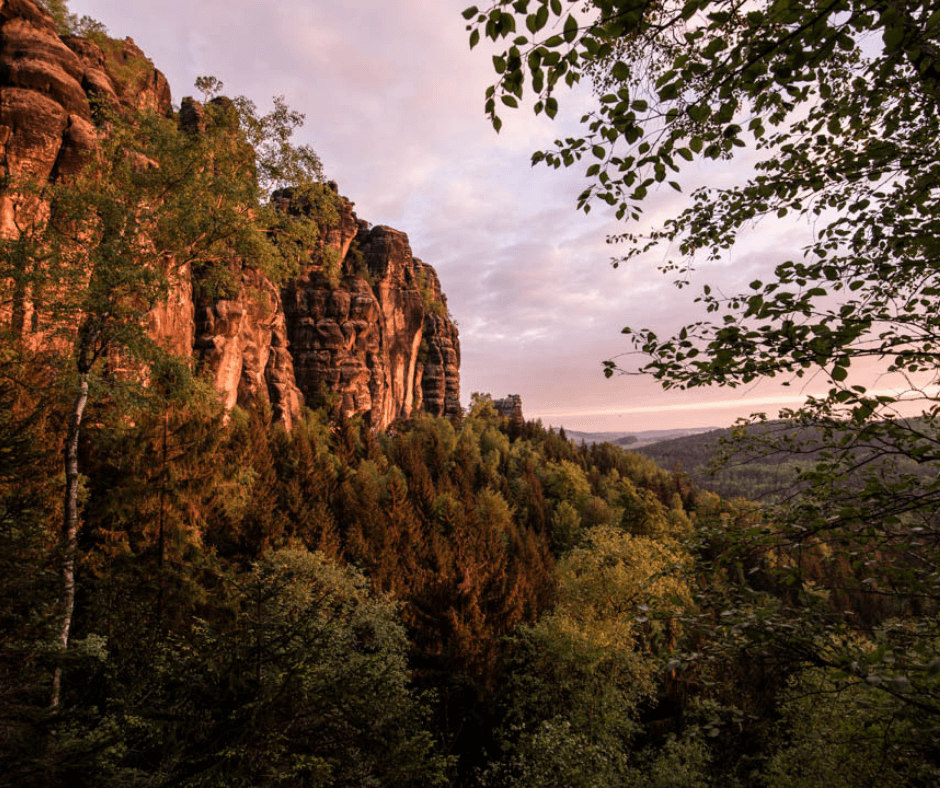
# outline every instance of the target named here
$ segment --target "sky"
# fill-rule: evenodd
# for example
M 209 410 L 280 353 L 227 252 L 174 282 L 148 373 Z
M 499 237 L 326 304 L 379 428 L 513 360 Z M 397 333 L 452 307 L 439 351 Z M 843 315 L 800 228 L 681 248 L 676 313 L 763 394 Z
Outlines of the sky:
M 658 269 L 669 257 L 662 249 L 627 267 L 612 268 L 608 236 L 628 229 L 600 204 L 588 216 L 576 209 L 576 197 L 586 185 L 581 167 L 559 170 L 530 166 L 531 152 L 577 131 L 577 120 L 594 101 L 588 90 L 560 97 L 561 111 L 554 122 L 523 109 L 505 112 L 503 129 L 497 136 L 483 113 L 484 91 L 495 75 L 484 44 L 470 52 L 462 12 L 466 0 L 205 0 L 71 0 L 70 9 L 103 22 L 113 37 L 131 36 L 169 80 L 175 102 L 198 93 L 192 85 L 199 75 L 213 75 L 224 82 L 223 94 L 248 96 L 264 112 L 277 94 L 307 118 L 295 141 L 313 146 L 323 161 L 325 174 L 355 204 L 358 217 L 407 232 L 415 256 L 436 267 L 461 335 L 461 393 L 465 405 L 473 391 L 522 395 L 525 417 L 581 431 L 628 431 L 728 425 L 751 413 L 795 405 L 821 381 L 786 389 L 764 383 L 747 389 L 665 392 L 650 378 L 627 376 L 603 377 L 602 361 L 616 356 L 624 367 L 634 363 L 621 332 L 624 326 L 653 328 L 661 337 L 702 316 L 692 300 L 706 282 L 732 292 L 796 255 L 808 238 L 808 225 L 762 223 L 745 234 L 724 260 L 697 269 L 689 287 L 679 290 Z M 720 184 L 741 176 L 743 163 L 696 165 L 683 180 L 686 192 L 702 183 Z M 651 197 L 642 222 L 653 226 L 682 208 L 682 196 L 667 188 Z

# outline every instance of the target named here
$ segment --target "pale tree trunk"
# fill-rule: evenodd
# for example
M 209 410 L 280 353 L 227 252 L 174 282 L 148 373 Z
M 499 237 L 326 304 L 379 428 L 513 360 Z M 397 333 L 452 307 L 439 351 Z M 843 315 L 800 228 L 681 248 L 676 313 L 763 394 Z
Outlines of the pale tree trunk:
M 78 352 L 76 359 L 79 383 L 68 425 L 64 450 L 65 483 L 63 519 L 63 536 L 60 572 L 62 586 L 60 603 L 61 617 L 56 643 L 60 649 L 58 663 L 54 669 L 50 706 L 54 712 L 60 706 L 61 698 L 63 663 L 68 646 L 75 604 L 75 572 L 77 553 L 77 537 L 79 526 L 78 495 L 79 489 L 79 441 L 82 418 L 89 397 L 89 376 L 94 363 L 106 349 L 107 342 L 100 343 L 103 325 L 108 318 L 99 316 L 81 325 L 79 332 Z
M 75 567 L 77 550 L 79 469 L 78 450 L 81 421 L 88 397 L 88 372 L 80 376 L 79 390 L 74 401 L 69 423 L 64 452 L 66 482 L 64 500 L 62 556 L 60 570 L 62 587 L 61 596 L 61 620 L 56 640 L 60 650 L 59 662 L 54 671 L 50 705 L 53 710 L 59 707 L 61 694 L 62 661 L 68 646 L 75 601 Z

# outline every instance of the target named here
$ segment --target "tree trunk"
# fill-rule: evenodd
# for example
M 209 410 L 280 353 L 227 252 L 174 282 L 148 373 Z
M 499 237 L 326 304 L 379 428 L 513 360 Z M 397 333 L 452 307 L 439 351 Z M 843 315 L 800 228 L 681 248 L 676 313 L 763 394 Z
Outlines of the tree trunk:
M 78 507 L 79 466 L 78 449 L 81 421 L 88 397 L 88 372 L 80 374 L 80 385 L 74 402 L 67 432 L 64 453 L 66 482 L 65 487 L 63 522 L 63 540 L 60 572 L 62 585 L 61 598 L 61 620 L 57 640 L 60 650 L 59 662 L 54 671 L 50 706 L 54 711 L 60 705 L 61 691 L 62 664 L 68 644 L 75 602 L 75 568 L 77 549 L 77 535 L 79 523 Z

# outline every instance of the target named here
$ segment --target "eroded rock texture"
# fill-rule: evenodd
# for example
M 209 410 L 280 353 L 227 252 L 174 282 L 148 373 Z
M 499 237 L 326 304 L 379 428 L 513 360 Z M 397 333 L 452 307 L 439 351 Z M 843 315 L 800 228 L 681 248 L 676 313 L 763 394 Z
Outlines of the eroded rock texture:
M 510 423 L 517 427 L 523 427 L 525 423 L 523 413 L 521 396 L 517 394 L 510 394 L 503 398 L 496 399 L 492 402 L 498 414 L 503 417 L 509 419 Z
M 169 299 L 149 313 L 149 333 L 170 351 L 193 360 L 207 372 L 227 407 L 267 397 L 276 416 L 289 427 L 304 405 L 329 405 L 339 414 L 363 413 L 376 429 L 423 411 L 436 415 L 459 414 L 459 341 L 434 269 L 413 257 L 406 234 L 387 227 L 370 227 L 356 218 L 352 203 L 341 199 L 338 221 L 324 231 L 324 244 L 298 278 L 279 288 L 253 268 L 250 260 L 232 260 L 240 281 L 232 298 L 204 298 L 188 267 L 176 272 Z M 51 17 L 30 0 L 0 0 L 0 176 L 56 181 L 73 173 L 96 143 L 101 104 L 172 114 L 168 82 L 130 39 L 95 41 L 58 35 Z M 15 199 L 13 189 L 0 193 L 0 234 L 14 238 L 38 208 Z M 198 125 L 199 105 L 185 99 L 181 122 Z M 29 331 L 25 308 L 20 310 L 21 330 Z M 10 323 L 12 314 L 0 312 L 0 320 Z
M 419 374 L 423 399 L 422 411 L 435 415 L 452 415 L 460 412 L 459 368 L 460 362 L 459 340 L 457 327 L 447 310 L 446 297 L 443 293 L 436 271 L 431 266 L 416 260 L 424 269 L 422 280 L 431 308 L 426 311 L 423 343 L 419 355 Z
M 96 109 L 105 104 L 151 110 L 168 116 L 172 109 L 168 82 L 131 40 L 101 42 L 108 50 L 89 40 L 72 37 L 60 38 L 51 17 L 30 0 L 0 0 L 0 176 L 14 182 L 30 179 L 37 182 L 65 179 L 80 167 L 85 157 L 96 145 L 102 113 Z M 192 339 L 191 285 L 181 282 L 169 301 L 152 317 L 151 326 L 173 352 L 191 353 Z M 16 237 L 45 207 L 39 202 L 10 189 L 0 192 L 0 237 Z M 29 293 L 22 291 L 15 295 L 12 305 L 0 303 L 0 319 L 6 318 L 23 331 L 36 321 Z
M 384 428 L 396 420 L 424 412 L 434 415 L 456 415 L 459 411 L 459 347 L 456 328 L 448 314 L 435 270 L 413 257 L 406 234 L 384 226 L 371 227 L 349 221 L 352 205 L 347 203 L 338 227 L 345 229 L 328 238 L 343 255 L 338 283 L 330 281 L 323 265 L 313 265 L 283 290 L 284 306 L 298 384 L 310 404 L 328 404 L 345 415 L 363 412 L 374 427 Z M 346 228 L 358 227 L 351 239 Z
M 237 404 L 246 405 L 259 398 L 268 398 L 276 416 L 288 425 L 299 412 L 303 404 L 303 398 L 295 383 L 293 363 L 288 347 L 286 329 L 279 290 L 266 278 L 246 265 L 242 267 L 240 285 L 234 298 L 196 299 L 194 352 L 206 367 L 227 408 Z

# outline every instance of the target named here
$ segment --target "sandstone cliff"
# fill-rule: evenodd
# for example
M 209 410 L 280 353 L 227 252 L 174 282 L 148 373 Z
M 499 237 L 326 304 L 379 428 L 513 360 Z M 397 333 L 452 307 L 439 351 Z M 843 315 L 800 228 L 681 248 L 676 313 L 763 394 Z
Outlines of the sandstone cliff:
M 326 253 L 315 254 L 296 280 L 278 287 L 253 268 L 250 260 L 232 260 L 240 285 L 234 298 L 200 299 L 198 284 L 186 271 L 167 301 L 151 313 L 148 328 L 152 336 L 171 351 L 194 360 L 212 380 L 227 407 L 267 397 L 277 417 L 289 426 L 305 404 L 326 405 L 345 415 L 362 412 L 376 429 L 420 412 L 449 416 L 459 412 L 459 341 L 434 269 L 413 256 L 405 233 L 385 227 L 370 227 L 355 216 L 352 203 L 342 200 L 339 220 L 324 233 Z M 57 34 L 52 18 L 30 0 L 0 0 L 0 175 L 58 180 L 80 165 L 82 155 L 96 145 L 96 108 L 102 101 L 171 115 L 173 110 L 168 82 L 130 39 L 95 41 Z M 29 218 L 25 208 L 0 191 L 0 235 L 12 238 Z M 198 105 L 184 102 L 188 111 L 198 111 Z
M 433 268 L 413 257 L 406 234 L 381 225 L 370 229 L 363 223 L 350 222 L 352 205 L 346 202 L 341 227 L 357 227 L 354 235 L 344 232 L 330 239 L 342 254 L 341 281 L 338 287 L 331 283 L 322 266 L 312 266 L 283 290 L 284 309 L 298 384 L 310 403 L 336 399 L 333 407 L 345 414 L 365 412 L 373 426 L 382 427 L 422 411 L 439 416 L 459 413 L 459 346 L 456 327 L 447 314 L 446 301 Z
M 500 416 L 508 419 L 513 426 L 518 427 L 524 426 L 525 422 L 523 413 L 521 396 L 517 394 L 510 394 L 503 398 L 494 399 L 493 402 L 494 407 Z

